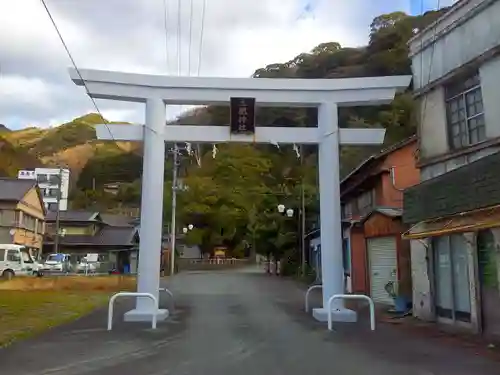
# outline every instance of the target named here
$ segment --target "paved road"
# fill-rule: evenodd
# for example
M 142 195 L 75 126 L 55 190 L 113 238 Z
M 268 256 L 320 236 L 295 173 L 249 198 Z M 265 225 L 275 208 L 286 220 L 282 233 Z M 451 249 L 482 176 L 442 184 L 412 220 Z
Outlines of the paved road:
M 177 275 L 171 286 L 176 295 L 176 309 L 169 321 L 161 323 L 156 331 L 148 329 L 147 325 L 118 323 L 113 333 L 105 332 L 105 313 L 98 312 L 73 324 L 55 329 L 39 337 L 0 351 L 0 372 L 11 375 L 84 375 L 120 375 L 127 374 L 156 375 L 196 375 L 200 374 L 235 375 L 277 374 L 300 375 L 335 373 L 340 374 L 389 375 L 402 373 L 406 375 L 484 375 L 500 373 L 500 365 L 462 348 L 449 349 L 432 343 L 406 339 L 398 333 L 391 333 L 382 329 L 373 335 L 364 324 L 338 326 L 336 332 L 327 332 L 324 326 L 315 322 L 301 310 L 303 292 L 295 283 L 275 277 L 249 272 L 226 272 L 217 273 L 201 272 Z M 121 305 L 118 310 L 124 311 L 131 306 Z

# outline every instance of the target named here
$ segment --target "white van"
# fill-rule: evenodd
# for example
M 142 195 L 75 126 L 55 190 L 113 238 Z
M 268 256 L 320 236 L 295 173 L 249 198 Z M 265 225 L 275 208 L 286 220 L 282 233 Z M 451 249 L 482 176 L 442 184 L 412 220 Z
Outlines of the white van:
M 42 276 L 41 266 L 35 261 L 27 247 L 21 245 L 7 244 L 0 244 L 0 278 L 9 279 L 17 275 L 33 275 Z

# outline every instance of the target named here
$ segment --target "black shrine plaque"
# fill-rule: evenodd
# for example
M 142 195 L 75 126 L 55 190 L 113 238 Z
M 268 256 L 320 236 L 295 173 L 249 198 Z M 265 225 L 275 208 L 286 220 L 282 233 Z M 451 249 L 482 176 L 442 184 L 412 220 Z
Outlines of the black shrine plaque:
M 256 102 L 255 98 L 230 98 L 230 125 L 231 133 L 238 134 L 254 134 L 255 130 L 255 110 Z

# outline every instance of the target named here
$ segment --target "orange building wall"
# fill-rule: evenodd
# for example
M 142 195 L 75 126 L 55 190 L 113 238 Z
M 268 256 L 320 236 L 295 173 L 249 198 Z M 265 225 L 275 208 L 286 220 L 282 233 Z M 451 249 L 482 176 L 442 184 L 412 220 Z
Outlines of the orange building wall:
M 403 194 L 401 190 L 412 186 L 420 182 L 419 170 L 415 166 L 415 159 L 414 155 L 417 147 L 417 142 L 415 141 L 387 155 L 379 169 L 387 172 L 380 175 L 380 180 L 374 185 L 376 206 L 403 208 Z M 360 293 L 369 294 L 370 290 L 366 244 L 366 238 L 387 235 L 399 235 L 405 228 L 399 220 L 394 221 L 381 215 L 375 215 L 361 227 L 352 227 L 350 240 L 352 277 L 352 291 Z M 398 238 L 397 246 L 398 268 L 401 290 L 405 294 L 411 291 L 411 277 L 409 263 L 409 243 Z M 391 167 L 395 167 L 395 182 L 394 187 L 389 171 Z M 351 218 L 358 219 L 358 217 Z
M 395 151 L 387 156 L 382 164 L 382 169 L 389 171 L 391 167 L 394 167 L 394 176 L 395 180 L 394 187 L 390 173 L 384 173 L 381 178 L 380 186 L 377 192 L 377 204 L 381 206 L 402 208 L 403 204 L 403 194 L 402 190 L 417 184 L 421 181 L 419 171 L 415 165 L 415 154 L 417 146 L 417 142 L 415 141 Z
M 351 259 L 352 293 L 366 293 L 368 290 L 368 286 L 366 274 L 366 271 L 368 267 L 367 263 L 366 248 L 366 242 L 362 228 L 358 227 L 352 227 L 350 232 L 351 234 L 350 242 L 351 254 Z

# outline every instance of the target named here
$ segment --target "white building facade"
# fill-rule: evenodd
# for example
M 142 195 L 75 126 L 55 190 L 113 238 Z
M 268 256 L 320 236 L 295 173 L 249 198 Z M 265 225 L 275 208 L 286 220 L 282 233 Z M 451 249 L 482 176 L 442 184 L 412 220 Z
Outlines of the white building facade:
M 404 219 L 413 226 L 405 237 L 411 240 L 412 277 L 413 281 L 413 310 L 416 317 L 426 320 L 433 320 L 499 336 L 500 332 L 500 215 L 494 210 L 500 203 L 500 188 L 500 172 L 492 172 L 500 161 L 500 96 L 500 0 L 460 0 L 435 22 L 414 37 L 409 44 L 412 63 L 414 93 L 419 105 L 418 120 L 419 152 L 417 165 L 420 169 L 422 183 L 405 192 Z M 483 216 L 488 209 L 488 220 Z
M 49 168 L 37 168 L 33 170 L 20 170 L 18 173 L 18 179 L 30 179 L 37 180 L 43 199 L 46 209 L 50 211 L 57 211 L 57 206 L 58 196 L 60 193 L 59 210 L 64 211 L 68 210 L 68 200 L 70 177 L 70 173 L 69 169 Z

